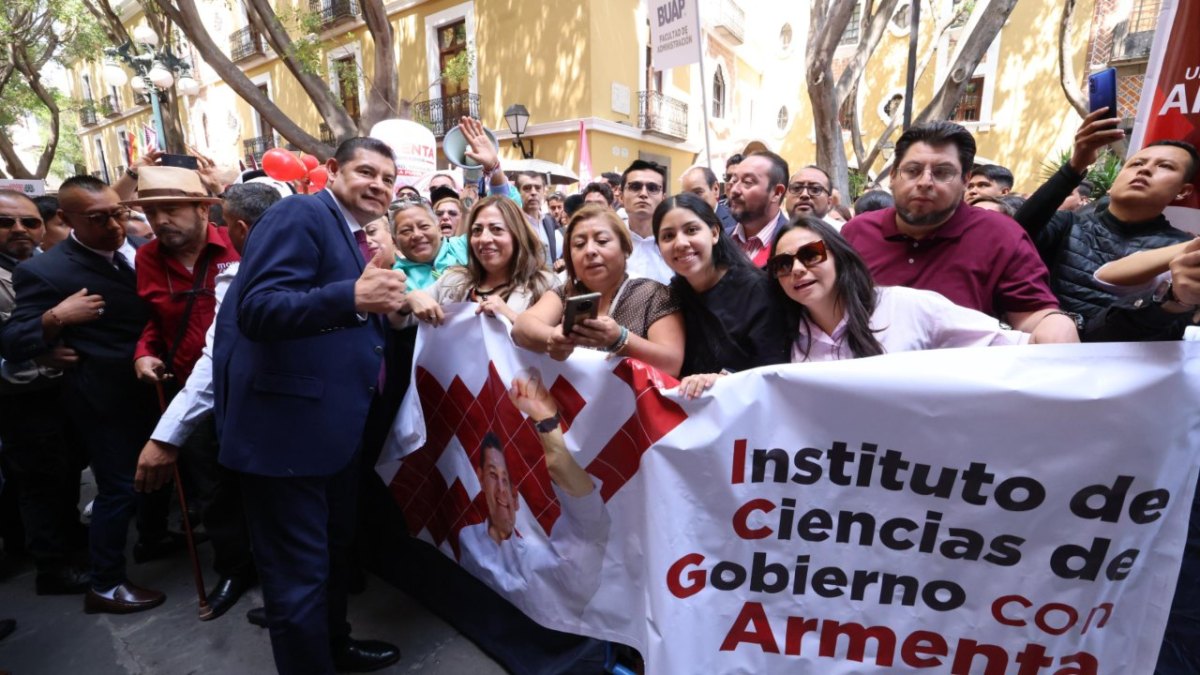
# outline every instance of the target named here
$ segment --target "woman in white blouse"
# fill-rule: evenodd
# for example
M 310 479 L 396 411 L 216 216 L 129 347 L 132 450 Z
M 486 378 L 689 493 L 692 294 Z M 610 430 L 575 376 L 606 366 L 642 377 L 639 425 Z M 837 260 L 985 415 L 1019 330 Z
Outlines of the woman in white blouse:
M 543 247 L 514 203 L 505 196 L 490 196 L 479 201 L 472 209 L 467 219 L 468 252 L 466 265 L 450 269 L 430 287 L 422 291 L 411 291 L 407 297 L 408 306 L 400 314 L 410 313 L 416 319 L 440 326 L 444 317 L 442 305 L 455 302 L 476 302 L 479 306 L 477 311 L 491 316 L 502 315 L 513 321 L 518 314 L 537 301 L 542 294 L 558 286 L 558 279 L 544 266 Z
M 788 224 L 778 232 L 765 268 L 776 280 L 781 303 L 795 332 L 792 353 L 792 362 L 829 361 L 905 351 L 958 347 L 1021 344 L 1031 341 L 1028 334 L 1002 328 L 996 319 L 977 311 L 956 305 L 938 293 L 910 288 L 876 286 L 863 260 L 833 228 L 816 218 L 801 217 Z

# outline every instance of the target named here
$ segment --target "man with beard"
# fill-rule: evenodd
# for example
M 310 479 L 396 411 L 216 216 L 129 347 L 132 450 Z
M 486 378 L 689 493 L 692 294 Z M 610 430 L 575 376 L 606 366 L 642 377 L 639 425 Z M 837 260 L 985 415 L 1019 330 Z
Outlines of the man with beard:
M 116 191 L 91 176 L 76 176 L 65 181 L 59 191 L 60 215 L 73 230 L 70 236 L 52 250 L 18 265 L 13 276 L 17 307 L 0 335 L 0 345 L 6 358 L 17 361 L 39 358 L 64 369 L 61 407 L 86 452 L 98 489 L 89 530 L 91 585 L 83 603 L 86 612 L 130 613 L 161 605 L 164 594 L 133 585 L 126 576 L 124 551 L 129 523 L 138 504 L 133 485 L 138 452 L 153 426 L 156 409 L 150 390 L 138 382 L 130 365 L 137 342 L 150 313 L 137 294 L 134 243 L 125 236 L 130 210 L 120 205 Z
M 966 174 L 975 157 L 975 140 L 965 128 L 947 121 L 910 127 L 896 143 L 896 157 L 890 176 L 896 206 L 858 216 L 845 225 L 841 235 L 862 254 L 877 284 L 905 286 L 937 291 L 957 304 L 999 317 L 1018 330 L 1033 333 L 1038 343 L 1079 341 L 1075 319 L 1061 311 L 1049 287 L 1049 274 L 1030 238 L 1014 221 L 994 212 L 971 208 L 964 200 Z
M 143 208 L 156 237 L 137 252 L 138 292 L 152 311 L 135 351 L 134 370 L 140 380 L 150 385 L 160 383 L 176 392 L 185 385 L 202 352 L 206 334 L 215 317 L 216 305 L 215 287 L 218 275 L 240 259 L 230 239 L 229 228 L 219 228 L 209 222 L 210 206 L 221 201 L 208 195 L 197 172 L 177 167 L 149 166 L 139 169 L 137 198 L 123 203 Z M 195 493 L 188 495 L 202 507 L 203 519 L 214 546 L 216 571 L 221 579 L 208 597 L 212 611 L 205 619 L 219 618 L 256 581 L 242 509 L 226 507 L 228 489 L 217 489 L 222 483 L 216 460 L 215 428 L 201 424 L 181 448 Z
M 755 151 L 731 169 L 731 179 L 727 187 L 729 211 L 737 224 L 732 233 L 732 239 L 746 254 L 757 267 L 762 267 L 765 263 L 773 243 L 776 230 L 789 219 L 782 209 L 789 173 L 787 162 L 777 154 L 767 151 Z

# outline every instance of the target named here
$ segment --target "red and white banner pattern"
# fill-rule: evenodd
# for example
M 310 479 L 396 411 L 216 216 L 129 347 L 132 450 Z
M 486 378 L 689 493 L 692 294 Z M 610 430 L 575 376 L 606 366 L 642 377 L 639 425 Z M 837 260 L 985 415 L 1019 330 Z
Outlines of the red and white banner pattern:
M 645 654 L 649 673 L 857 673 L 924 669 L 960 673 L 1152 673 L 1176 580 L 1200 461 L 1200 344 L 1182 343 L 1031 346 L 907 353 L 830 364 L 798 364 L 751 371 L 723 378 L 708 395 L 689 401 L 675 397 L 670 379 L 632 360 L 610 360 L 582 349 L 563 364 L 514 347 L 501 320 L 481 317 L 466 305 L 451 309 L 444 327 L 420 329 L 414 380 L 378 469 L 405 513 L 411 532 L 457 560 L 536 620 L 550 627 L 630 644 Z M 567 446 L 598 487 L 600 517 L 557 489 L 549 477 L 537 431 L 505 395 L 512 380 L 536 370 L 559 405 Z M 515 535 L 491 549 L 474 546 L 493 509 L 477 469 L 489 433 L 499 439 L 517 499 Z
M 1200 25 L 1200 0 L 1163 0 L 1130 144 L 1131 151 L 1157 140 L 1184 140 L 1200 148 L 1200 41 L 1197 37 L 1197 29 Z M 1175 227 L 1200 234 L 1200 190 L 1195 190 L 1182 204 L 1169 206 L 1164 213 Z

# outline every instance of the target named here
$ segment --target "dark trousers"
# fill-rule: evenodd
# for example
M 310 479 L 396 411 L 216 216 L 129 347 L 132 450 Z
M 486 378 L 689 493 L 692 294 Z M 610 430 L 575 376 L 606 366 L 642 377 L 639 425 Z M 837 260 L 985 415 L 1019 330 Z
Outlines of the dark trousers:
M 220 465 L 217 460 L 219 448 L 217 441 L 214 422 L 211 418 L 197 427 L 181 451 L 182 461 L 193 479 L 189 488 L 197 493 L 188 493 L 189 501 L 202 505 L 203 521 L 214 550 L 214 569 L 220 577 L 236 576 L 248 578 L 254 576 L 254 563 L 238 474 Z
M 86 463 L 82 450 L 68 428 L 60 399 L 60 388 L 56 387 L 0 397 L 0 441 L 3 445 L 4 464 L 12 479 L 26 538 L 26 547 L 41 572 L 71 564 L 83 545 L 84 532 L 78 509 L 80 494 L 80 473 Z
M 94 501 L 89 533 L 92 585 L 96 590 L 105 590 L 126 580 L 124 552 L 129 524 L 135 514 L 140 495 L 134 491 L 133 484 L 138 456 L 152 430 L 156 417 L 156 409 L 145 387 L 135 382 L 135 386 L 124 388 L 127 394 L 116 399 L 122 407 L 113 410 L 98 411 L 91 407 L 84 396 L 64 396 L 68 418 L 78 432 L 95 479 L 98 493 Z
M 280 673 L 334 673 L 331 648 L 349 638 L 350 628 L 347 619 L 347 559 L 353 535 L 359 474 L 357 457 L 335 475 L 310 477 L 269 477 L 240 473 L 240 480 L 255 558 L 259 570 L 276 666 Z

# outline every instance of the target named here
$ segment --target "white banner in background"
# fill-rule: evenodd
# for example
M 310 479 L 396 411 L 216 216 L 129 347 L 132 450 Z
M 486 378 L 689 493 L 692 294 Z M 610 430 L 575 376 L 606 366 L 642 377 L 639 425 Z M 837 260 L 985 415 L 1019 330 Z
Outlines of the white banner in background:
M 1175 584 L 1198 470 L 1200 424 L 1200 345 L 1189 343 L 1054 345 L 906 353 L 838 363 L 794 365 L 754 370 L 724 378 L 704 397 L 688 402 L 658 388 L 663 376 L 632 360 L 610 360 L 582 349 L 563 364 L 513 347 L 503 323 L 459 306 L 441 328 L 421 327 L 413 385 L 378 468 L 404 510 L 411 531 L 466 567 L 545 626 L 630 644 L 645 654 L 649 673 L 863 673 L 924 669 L 960 673 L 1152 673 Z M 558 404 L 568 447 L 598 488 L 586 498 L 570 497 L 549 478 L 538 433 L 506 395 L 514 378 L 529 376 L 535 368 Z M 511 487 L 476 468 L 495 445 L 502 455 Z M 515 508 L 515 530 L 497 543 L 488 531 Z
M 651 63 L 655 70 L 663 70 L 698 62 L 701 57 L 701 43 L 698 29 L 696 0 L 647 0 L 651 33 L 652 58 Z

